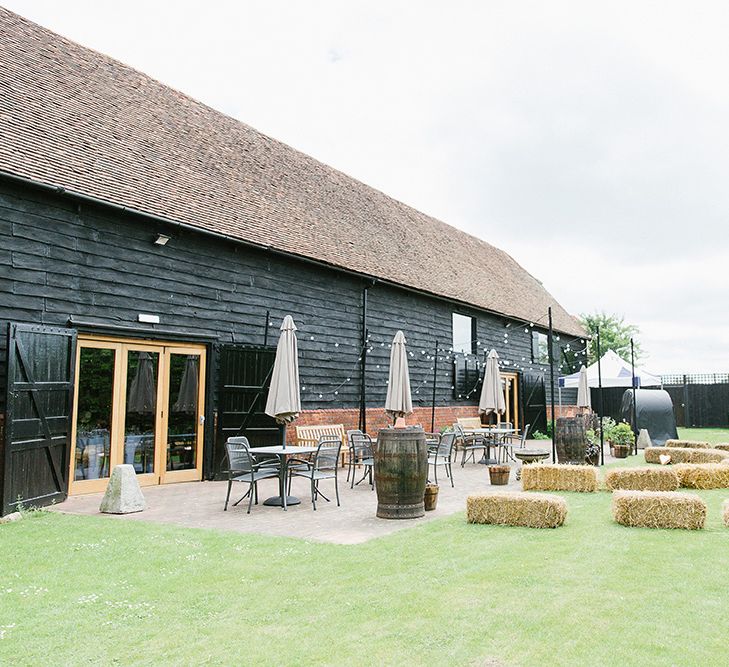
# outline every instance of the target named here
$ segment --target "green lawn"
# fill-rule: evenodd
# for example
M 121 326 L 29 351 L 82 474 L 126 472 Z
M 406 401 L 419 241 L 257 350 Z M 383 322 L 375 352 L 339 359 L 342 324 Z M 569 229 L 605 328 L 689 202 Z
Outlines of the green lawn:
M 0 665 L 163 665 L 345 665 L 726 665 L 729 610 L 725 573 L 729 570 L 729 529 L 721 525 L 720 507 L 729 490 L 700 492 L 710 507 L 705 531 L 665 531 L 623 528 L 610 521 L 610 494 L 566 494 L 569 510 L 567 525 L 554 531 L 467 525 L 462 516 L 450 517 L 356 546 L 322 545 L 297 540 L 157 526 L 138 522 L 40 512 L 0 529 Z M 627 464 L 643 463 L 641 456 L 628 459 Z
M 693 440 L 700 440 L 712 443 L 718 443 L 722 442 L 729 443 L 729 429 L 715 428 L 679 428 L 678 431 L 680 439 Z

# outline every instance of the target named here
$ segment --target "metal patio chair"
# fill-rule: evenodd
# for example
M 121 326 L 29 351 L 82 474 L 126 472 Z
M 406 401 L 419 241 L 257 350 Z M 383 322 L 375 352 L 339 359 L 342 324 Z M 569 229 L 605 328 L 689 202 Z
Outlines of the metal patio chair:
M 464 467 L 468 458 L 472 458 L 475 463 L 475 451 L 481 451 L 485 453 L 490 445 L 482 436 L 472 435 L 466 435 L 462 425 L 455 423 L 453 427 L 456 439 L 460 442 L 460 447 L 462 454 L 461 466 Z
M 340 506 L 338 487 L 338 474 L 339 460 L 342 444 L 341 440 L 335 439 L 321 441 L 311 462 L 300 459 L 291 459 L 298 464 L 306 463 L 306 469 L 297 467 L 290 470 L 289 485 L 292 476 L 305 477 L 310 480 L 312 505 L 316 512 L 316 499 L 320 496 L 328 502 L 331 501 L 319 489 L 319 483 L 326 479 L 334 479 L 337 506 Z
M 352 488 L 368 478 L 371 488 L 374 489 L 373 471 L 374 467 L 374 450 L 372 440 L 370 436 L 361 432 L 351 434 L 349 446 L 349 455 L 347 481 L 350 481 L 350 488 Z M 355 465 L 362 464 L 364 473 L 361 479 L 355 483 Z
M 273 465 L 271 461 L 258 462 L 252 453 L 247 437 L 234 437 L 227 440 L 225 446 L 229 464 L 228 473 L 228 485 L 224 511 L 227 511 L 232 486 L 233 482 L 241 482 L 249 485 L 248 491 L 233 506 L 237 506 L 244 498 L 249 497 L 249 502 L 247 511 L 249 515 L 254 500 L 258 504 L 257 484 L 261 479 L 278 478 L 280 471 L 278 465 Z
M 448 431 L 440 435 L 439 443 L 430 449 L 428 456 L 428 465 L 433 467 L 434 477 L 435 484 L 438 484 L 437 475 L 438 466 L 443 466 L 447 475 L 450 479 L 452 488 L 454 484 L 452 472 L 452 459 L 454 447 L 456 439 L 456 433 L 452 431 Z
M 524 448 L 531 424 L 526 424 L 520 436 L 515 435 L 507 436 L 507 437 L 502 444 L 502 451 L 504 454 L 504 462 L 508 458 L 515 462 L 513 451 L 515 444 L 519 443 L 519 448 Z
M 364 435 L 363 431 L 359 429 L 350 429 L 346 431 L 347 444 L 348 452 L 351 452 L 352 444 L 352 436 L 355 434 Z M 347 476 L 346 481 L 349 482 L 350 478 L 350 474 L 353 468 L 349 465 L 349 461 L 347 461 Z

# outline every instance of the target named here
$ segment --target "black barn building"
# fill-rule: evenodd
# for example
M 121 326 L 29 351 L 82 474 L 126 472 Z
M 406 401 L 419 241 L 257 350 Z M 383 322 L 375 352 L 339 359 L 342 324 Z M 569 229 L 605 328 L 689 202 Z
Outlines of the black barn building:
M 499 352 L 508 389 L 509 421 L 545 426 L 546 324 L 550 306 L 556 332 L 555 355 L 584 346 L 583 331 L 536 280 L 501 250 L 413 209 L 110 58 L 80 46 L 0 8 L 0 396 L 2 513 L 13 510 L 18 501 L 40 505 L 103 488 L 113 464 L 133 462 L 145 485 L 212 477 L 221 469 L 225 437 L 245 433 L 255 445 L 281 437 L 276 425 L 263 414 L 267 380 L 283 315 L 292 314 L 298 329 L 304 423 L 338 423 L 375 429 L 383 423 L 390 340 L 399 328 L 406 332 L 416 420 L 429 428 L 434 402 L 436 429 L 463 415 L 477 415 L 479 371 L 489 348 Z

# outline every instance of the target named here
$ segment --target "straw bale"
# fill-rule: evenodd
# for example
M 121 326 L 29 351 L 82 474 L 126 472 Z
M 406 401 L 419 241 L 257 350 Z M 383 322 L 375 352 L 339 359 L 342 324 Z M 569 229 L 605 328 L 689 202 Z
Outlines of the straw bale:
M 706 504 L 698 495 L 675 492 L 661 492 L 620 490 L 614 492 L 612 498 L 612 511 L 614 520 L 620 524 L 633 527 L 660 528 L 699 529 L 704 527 L 707 510 Z
M 718 443 L 713 445 L 713 448 L 716 449 L 723 451 L 729 451 L 729 443 Z
M 548 464 L 533 464 L 523 466 L 521 470 L 521 478 L 523 490 L 544 491 L 561 491 L 594 492 L 598 490 L 598 477 L 595 466 L 579 465 Z
M 729 452 L 711 448 L 707 449 L 668 447 L 651 447 L 644 450 L 645 461 L 648 463 L 660 463 L 660 455 L 667 455 L 671 457 L 671 463 L 718 463 L 725 459 L 729 458 Z
M 642 467 L 644 468 L 620 468 L 608 470 L 605 476 L 605 484 L 610 491 L 618 490 L 673 491 L 679 489 L 679 478 L 676 472 L 671 468 Z
M 725 526 L 729 527 L 729 500 L 725 500 L 722 506 L 723 522 Z
M 666 441 L 665 446 L 668 447 L 700 449 L 707 449 L 712 447 L 708 442 L 702 441 L 687 440 L 675 439 L 670 439 Z
M 506 525 L 536 528 L 555 528 L 564 524 L 567 512 L 567 506 L 564 498 L 555 495 L 518 492 L 499 492 L 501 493 L 469 495 L 467 499 L 467 519 L 469 523 Z
M 675 468 L 681 487 L 697 489 L 706 489 L 729 488 L 729 466 L 721 464 L 678 464 Z

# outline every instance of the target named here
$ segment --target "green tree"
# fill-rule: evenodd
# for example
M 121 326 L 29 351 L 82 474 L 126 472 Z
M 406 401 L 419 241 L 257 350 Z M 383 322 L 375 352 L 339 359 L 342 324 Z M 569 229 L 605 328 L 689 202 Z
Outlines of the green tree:
M 631 360 L 630 341 L 632 337 L 634 341 L 635 360 L 636 364 L 641 356 L 641 346 L 635 337 L 641 332 L 636 325 L 626 323 L 623 316 L 615 314 L 608 314 L 603 311 L 592 314 L 581 314 L 579 318 L 582 324 L 592 338 L 589 348 L 588 357 L 588 363 L 591 364 L 597 361 L 597 343 L 596 338 L 598 327 L 600 331 L 601 352 L 604 356 L 606 351 L 611 349 L 627 362 Z

